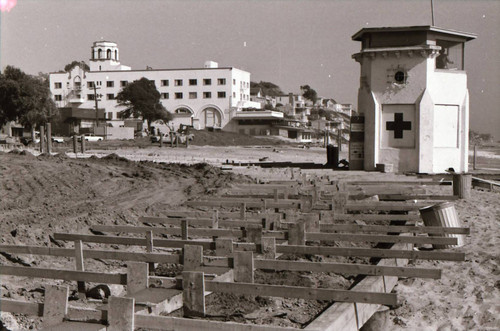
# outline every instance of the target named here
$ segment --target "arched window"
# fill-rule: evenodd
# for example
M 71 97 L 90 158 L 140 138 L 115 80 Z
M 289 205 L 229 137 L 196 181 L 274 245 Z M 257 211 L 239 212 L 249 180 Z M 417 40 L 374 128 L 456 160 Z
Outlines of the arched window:
M 91 58 L 93 61 L 94 57 L 94 51 L 92 48 L 91 54 Z
M 182 107 L 175 110 L 176 115 L 177 114 L 190 114 L 192 113 L 188 108 Z
M 118 53 L 116 49 L 114 52 L 115 57 L 114 58 L 117 62 L 118 60 Z
M 111 59 L 111 53 L 112 53 L 110 49 L 108 49 L 107 52 L 107 59 Z
M 98 49 L 98 59 L 101 59 L 102 54 L 102 50 L 100 49 Z

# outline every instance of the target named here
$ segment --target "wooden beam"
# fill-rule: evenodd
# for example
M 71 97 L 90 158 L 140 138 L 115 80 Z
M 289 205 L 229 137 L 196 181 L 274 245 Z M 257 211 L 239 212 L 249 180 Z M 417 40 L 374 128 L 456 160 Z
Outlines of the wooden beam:
M 83 258 L 104 259 L 126 261 L 150 262 L 155 263 L 180 263 L 180 255 L 175 254 L 155 253 L 126 252 L 113 250 L 105 250 L 83 249 Z M 42 255 L 74 257 L 75 249 L 28 246 L 6 245 L 0 245 L 0 251 L 8 253 L 23 254 Z
M 350 211 L 413 211 L 418 210 L 429 205 L 429 203 L 421 202 L 414 203 L 412 202 L 382 202 L 368 202 L 356 203 L 350 202 L 346 204 L 345 208 Z
M 317 262 L 295 261 L 273 260 L 265 260 L 255 259 L 254 264 L 255 268 L 260 269 L 276 270 L 297 271 L 322 272 L 330 272 L 339 274 L 354 275 L 381 275 L 403 277 L 413 277 L 439 279 L 441 276 L 441 270 L 428 268 L 414 268 L 387 266 L 381 266 L 361 264 L 339 263 Z
M 105 232 L 115 232 L 138 233 L 143 233 L 149 230 L 156 234 L 168 234 L 182 236 L 182 228 L 160 228 L 140 226 L 130 226 L 108 225 L 96 225 L 91 227 L 94 230 Z M 227 229 L 196 228 L 189 228 L 188 232 L 189 236 L 200 236 L 211 237 L 215 236 L 228 237 L 228 236 L 235 237 L 243 237 L 243 230 Z M 182 222 L 187 222 L 187 220 L 182 220 Z
M 386 233 L 390 232 L 395 233 L 416 233 L 439 234 L 470 234 L 470 229 L 462 227 L 449 227 L 427 226 L 407 226 L 385 225 L 368 225 L 346 224 L 342 224 L 320 223 L 320 228 L 321 232 L 334 231 L 357 232 L 375 232 Z
M 241 295 L 266 296 L 293 298 L 298 298 L 308 300 L 332 300 L 342 302 L 353 302 L 374 303 L 390 305 L 394 305 L 398 302 L 395 294 L 382 293 L 360 292 L 345 290 L 339 290 L 316 288 L 303 287 L 283 286 L 248 283 L 233 283 L 210 281 L 205 281 L 205 289 L 209 291 L 221 293 L 229 293 Z
M 319 240 L 328 242 L 335 241 L 365 242 L 386 243 L 402 243 L 425 244 L 432 244 L 455 245 L 457 244 L 457 238 L 451 237 L 438 237 L 416 236 L 379 235 L 363 234 L 349 234 L 327 233 L 306 233 L 306 241 L 315 241 Z
M 53 237 L 57 240 L 67 240 L 72 241 L 77 240 L 81 240 L 85 242 L 90 242 L 108 244 L 127 245 L 146 246 L 146 238 L 141 238 L 114 236 L 88 235 L 60 233 L 55 233 Z M 181 248 L 186 244 L 199 245 L 206 249 L 215 249 L 215 243 L 211 241 L 202 241 L 180 240 L 158 239 L 153 239 L 154 246 L 158 247 Z
M 365 257 L 392 258 L 403 258 L 415 260 L 415 259 L 434 260 L 461 261 L 465 261 L 465 254 L 458 252 L 430 251 L 397 250 L 393 250 L 372 248 L 352 248 L 330 247 L 311 246 L 289 245 L 277 245 L 276 248 L 277 253 L 290 254 L 326 255 L 338 256 Z
M 13 300 L 2 298 L 0 298 L 0 311 L 4 312 L 8 312 L 29 315 L 43 317 L 44 303 L 38 303 L 21 301 Z
M 25 267 L 9 266 L 0 266 L 0 274 L 4 275 L 19 276 L 38 278 L 58 279 L 70 281 L 80 281 L 100 283 L 126 285 L 127 283 L 127 274 L 109 274 L 84 271 L 78 271 L 55 269 Z

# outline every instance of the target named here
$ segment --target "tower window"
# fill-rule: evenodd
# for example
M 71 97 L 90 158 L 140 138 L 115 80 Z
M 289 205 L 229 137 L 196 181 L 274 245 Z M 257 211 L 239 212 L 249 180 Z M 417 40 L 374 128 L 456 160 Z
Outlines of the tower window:
M 57 89 L 63 88 L 62 87 L 62 83 L 60 82 L 55 82 L 54 84 L 54 88 Z
M 401 84 L 405 82 L 406 80 L 406 76 L 405 72 L 401 71 L 397 71 L 394 76 L 394 78 L 396 82 Z
M 224 78 L 218 78 L 218 85 L 226 85 L 226 79 Z
M 175 94 L 175 99 L 182 99 L 183 97 L 183 93 L 179 92 L 178 92 L 176 93 Z
M 189 85 L 192 86 L 196 86 L 197 84 L 197 79 L 189 79 Z
M 183 86 L 183 82 L 182 79 L 176 79 L 175 82 L 175 86 Z
M 111 55 L 112 53 L 110 49 L 108 49 L 107 52 L 107 59 L 111 59 Z
M 204 99 L 208 99 L 211 98 L 211 92 L 203 92 L 203 97 Z
M 211 79 L 203 79 L 203 84 L 206 85 L 211 85 Z
M 226 98 L 226 92 L 224 91 L 220 91 L 222 92 L 217 92 L 218 99 L 219 98 Z
M 98 49 L 98 59 L 101 59 L 102 54 L 102 50 L 100 49 Z

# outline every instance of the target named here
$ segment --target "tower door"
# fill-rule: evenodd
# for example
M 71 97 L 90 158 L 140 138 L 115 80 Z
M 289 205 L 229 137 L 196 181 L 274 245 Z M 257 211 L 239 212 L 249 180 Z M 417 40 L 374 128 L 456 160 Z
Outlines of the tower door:
M 460 143 L 459 139 L 460 135 L 460 111 L 458 105 L 435 105 L 434 109 L 433 130 L 433 172 L 441 173 L 450 168 L 454 168 L 455 171 L 460 171 L 463 167 L 461 163 Z

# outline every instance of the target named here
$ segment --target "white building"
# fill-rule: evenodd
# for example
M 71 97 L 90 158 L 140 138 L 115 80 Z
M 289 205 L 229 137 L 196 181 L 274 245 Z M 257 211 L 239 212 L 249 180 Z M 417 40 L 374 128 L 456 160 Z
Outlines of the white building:
M 124 120 L 119 117 L 119 112 L 124 109 L 117 105 L 116 96 L 127 84 L 144 77 L 155 82 L 156 87 L 161 95 L 161 102 L 168 111 L 174 114 L 174 125 L 182 123 L 192 125 L 197 129 L 201 129 L 209 127 L 224 128 L 238 111 L 245 107 L 260 108 L 260 103 L 250 102 L 250 73 L 233 67 L 218 67 L 217 63 L 208 60 L 202 68 L 133 70 L 129 67 L 119 64 L 119 50 L 116 43 L 104 41 L 94 42 L 91 48 L 90 71 L 86 71 L 82 66 L 75 66 L 70 72 L 59 72 L 50 74 L 50 88 L 56 105 L 61 108 L 66 107 L 74 110 L 73 117 L 80 110 L 95 110 L 94 85 L 97 91 L 99 110 L 103 109 L 107 123 L 115 127 L 124 126 Z M 84 127 L 94 126 L 95 120 L 87 117 L 79 123 Z

